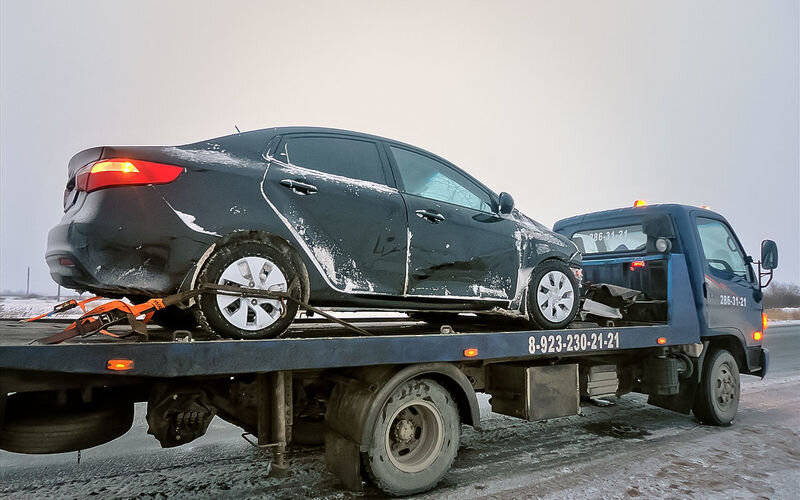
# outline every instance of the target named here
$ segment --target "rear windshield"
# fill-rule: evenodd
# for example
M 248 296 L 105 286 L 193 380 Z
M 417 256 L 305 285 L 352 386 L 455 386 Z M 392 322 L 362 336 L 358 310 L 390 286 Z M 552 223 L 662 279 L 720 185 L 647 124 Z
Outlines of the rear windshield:
M 598 229 L 579 231 L 573 234 L 572 241 L 577 245 L 579 250 L 584 254 L 624 252 L 642 250 L 646 247 L 647 236 L 643 233 L 641 224 Z

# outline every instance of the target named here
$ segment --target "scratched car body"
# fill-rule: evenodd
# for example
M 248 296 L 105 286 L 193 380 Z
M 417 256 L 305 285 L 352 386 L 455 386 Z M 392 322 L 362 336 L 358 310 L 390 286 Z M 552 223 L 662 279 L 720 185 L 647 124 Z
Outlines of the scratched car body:
M 256 130 L 177 147 L 95 147 L 80 152 L 69 161 L 63 220 L 49 232 L 46 258 L 53 278 L 63 286 L 111 297 L 125 296 L 135 300 L 193 289 L 207 282 L 285 292 L 318 307 L 416 311 L 423 319 L 435 312 L 491 312 L 524 317 L 543 328 L 563 327 L 574 317 L 579 302 L 580 254 L 574 244 L 514 209 L 510 194 L 497 194 L 453 164 L 420 148 L 381 137 L 332 129 L 291 127 Z M 202 325 L 233 338 L 272 338 L 285 330 L 298 308 L 294 301 L 205 294 L 189 304 Z M 177 310 L 160 314 L 163 321 L 182 317 Z

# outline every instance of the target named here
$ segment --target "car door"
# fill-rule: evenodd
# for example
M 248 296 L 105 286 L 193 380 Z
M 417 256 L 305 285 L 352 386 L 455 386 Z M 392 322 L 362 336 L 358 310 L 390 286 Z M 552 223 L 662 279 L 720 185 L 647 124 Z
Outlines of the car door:
M 514 232 L 516 227 L 513 221 L 496 214 L 496 201 L 490 192 L 447 164 L 422 152 L 394 144 L 387 144 L 387 152 L 391 158 L 396 178 L 406 204 L 408 224 L 408 267 L 404 291 L 408 296 L 463 297 L 502 301 L 511 300 L 517 277 L 518 257 Z
M 760 330 L 761 294 L 753 271 L 740 244 L 729 226 L 721 220 L 705 217 L 696 217 L 695 222 L 705 261 L 705 279 L 704 288 L 706 296 L 706 317 L 709 328 L 736 328 L 744 337 L 749 339 L 754 330 Z
M 400 294 L 404 283 L 406 256 L 406 219 L 405 206 L 398 190 L 388 184 L 387 173 L 391 174 L 381 147 L 374 141 L 353 136 L 309 134 L 285 135 L 272 155 L 263 186 L 267 200 L 282 216 L 302 248 L 330 286 L 341 292 L 356 293 Z

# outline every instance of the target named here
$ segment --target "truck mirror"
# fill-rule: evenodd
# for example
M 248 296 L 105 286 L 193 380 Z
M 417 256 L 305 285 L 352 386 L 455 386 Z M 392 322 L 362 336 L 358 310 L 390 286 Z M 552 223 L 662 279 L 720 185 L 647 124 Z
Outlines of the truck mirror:
M 499 214 L 510 214 L 514 207 L 514 199 L 509 193 L 505 192 L 501 192 L 499 198 L 499 205 L 498 210 Z
M 777 244 L 772 240 L 763 240 L 761 246 L 761 266 L 763 269 L 772 270 L 778 267 L 778 251 Z

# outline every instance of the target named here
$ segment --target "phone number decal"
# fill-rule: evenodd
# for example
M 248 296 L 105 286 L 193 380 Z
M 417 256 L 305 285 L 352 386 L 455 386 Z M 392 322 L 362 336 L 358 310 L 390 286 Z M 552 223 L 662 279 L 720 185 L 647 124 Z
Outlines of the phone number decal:
M 595 332 L 591 333 L 574 333 L 543 335 L 537 338 L 536 336 L 530 336 L 528 350 L 529 354 L 550 354 L 554 353 L 587 351 L 609 349 L 616 349 L 620 347 L 619 336 L 619 332 Z

